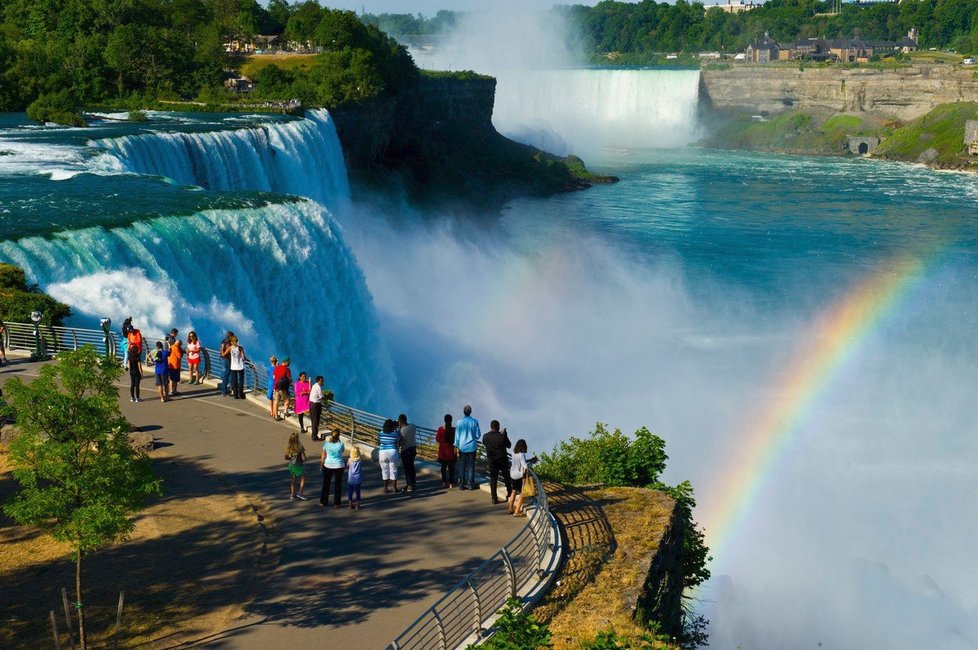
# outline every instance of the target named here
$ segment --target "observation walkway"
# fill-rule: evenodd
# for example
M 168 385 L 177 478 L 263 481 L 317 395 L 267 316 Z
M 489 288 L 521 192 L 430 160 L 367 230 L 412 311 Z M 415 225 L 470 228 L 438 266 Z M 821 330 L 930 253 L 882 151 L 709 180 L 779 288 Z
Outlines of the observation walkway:
M 368 648 L 455 647 L 490 624 L 493 613 L 512 593 L 529 600 L 539 596 L 555 574 L 560 552 L 559 534 L 546 506 L 546 494 L 525 520 L 508 515 L 504 504 L 492 506 L 486 491 L 443 490 L 440 479 L 429 472 L 419 472 L 417 489 L 412 493 L 384 494 L 378 465 L 365 463 L 362 510 L 348 510 L 344 485 L 343 508 L 318 506 L 322 478 L 318 468 L 320 446 L 304 434 L 301 439 L 307 450 L 305 493 L 309 501 L 290 500 L 284 454 L 289 435 L 298 428 L 294 422 L 272 420 L 264 397 L 262 369 L 250 367 L 249 400 L 222 397 L 214 382 L 201 385 L 180 384 L 180 395 L 163 404 L 156 395 L 152 371 L 143 374 L 141 403 L 128 401 L 128 375 L 119 382 L 122 414 L 139 430 L 152 432 L 156 445 L 166 447 L 167 455 L 209 473 L 230 491 L 257 496 L 267 504 L 281 554 L 277 568 L 253 601 L 243 606 L 245 615 L 222 631 L 179 646 L 227 648 Z M 8 365 L 0 368 L 0 385 L 13 376 L 35 377 L 41 363 L 28 360 L 26 354 L 37 347 L 36 337 L 25 332 L 27 325 L 8 323 Z M 338 404 L 325 422 L 362 445 L 368 445 L 383 418 Z M 117 351 L 97 330 L 65 330 L 46 340 L 47 353 L 87 343 Z M 433 431 L 419 427 L 419 462 L 433 441 Z M 160 571 L 166 571 L 166 558 L 160 558 Z

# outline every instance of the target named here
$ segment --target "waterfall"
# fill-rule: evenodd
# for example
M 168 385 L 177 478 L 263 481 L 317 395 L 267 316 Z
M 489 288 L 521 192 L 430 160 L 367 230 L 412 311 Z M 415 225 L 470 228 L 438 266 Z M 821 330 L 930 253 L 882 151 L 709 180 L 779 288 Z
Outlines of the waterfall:
M 698 138 L 697 112 L 698 104 L 699 72 L 686 70 L 611 70 L 580 69 L 519 72 L 500 71 L 498 77 L 493 123 L 506 136 L 558 154 L 591 152 L 608 147 L 648 148 L 682 146 Z
M 92 141 L 89 145 L 105 151 L 102 164 L 114 170 L 163 176 L 183 185 L 196 185 L 209 190 L 227 191 L 244 190 L 270 191 L 308 197 L 336 211 L 349 196 L 349 187 L 340 143 L 331 118 L 326 110 L 309 110 L 304 119 L 291 120 L 242 129 L 199 132 L 153 132 Z
M 31 279 L 86 318 L 77 324 L 90 327 L 94 317 L 111 316 L 117 323 L 130 314 L 139 328 L 156 334 L 178 326 L 182 335 L 195 328 L 205 346 L 216 347 L 228 328 L 241 338 L 250 358 L 260 365 L 272 354 L 292 357 L 296 374 L 303 369 L 311 375 L 322 374 L 339 399 L 369 409 L 392 403 L 394 373 L 378 333 L 378 321 L 361 271 L 336 224 L 322 207 L 308 200 L 234 210 L 205 210 L 186 216 L 162 216 L 119 228 L 89 227 L 57 233 L 49 237 L 31 237 L 0 242 L 0 260 L 22 266 Z

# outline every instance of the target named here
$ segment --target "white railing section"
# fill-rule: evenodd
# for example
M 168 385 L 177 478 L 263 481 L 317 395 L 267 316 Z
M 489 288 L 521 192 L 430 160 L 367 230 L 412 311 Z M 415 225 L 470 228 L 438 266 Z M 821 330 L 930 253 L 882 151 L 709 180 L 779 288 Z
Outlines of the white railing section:
M 535 505 L 530 508 L 526 523 L 513 539 L 451 589 L 387 646 L 389 650 L 427 650 L 433 648 L 449 650 L 483 638 L 499 610 L 509 598 L 520 598 L 527 606 L 541 591 L 536 587 L 557 570 L 561 548 L 561 536 L 541 481 L 531 469 L 527 479 L 534 482 L 537 494 Z M 118 332 L 7 322 L 4 344 L 8 350 L 27 350 L 44 359 L 63 350 L 75 350 L 84 345 L 93 345 L 96 349 L 122 360 L 125 338 Z M 327 410 L 327 426 L 350 437 L 351 441 L 378 445 L 378 433 L 387 418 L 330 400 Z M 216 349 L 202 348 L 201 373 L 203 377 L 224 382 L 224 361 Z M 247 361 L 244 388 L 262 396 L 269 386 L 268 369 Z M 436 432 L 431 428 L 417 427 L 418 457 L 432 461 L 437 455 Z M 164 337 L 144 336 L 144 348 L 148 349 Z M 478 467 L 485 475 L 484 450 L 480 443 Z M 189 370 L 185 355 L 181 366 Z

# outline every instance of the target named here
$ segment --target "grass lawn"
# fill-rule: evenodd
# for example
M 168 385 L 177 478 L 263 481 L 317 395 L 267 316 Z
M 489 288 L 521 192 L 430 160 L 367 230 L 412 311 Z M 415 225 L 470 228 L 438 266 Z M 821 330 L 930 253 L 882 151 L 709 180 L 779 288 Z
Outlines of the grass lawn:
M 240 68 L 240 74 L 253 79 L 262 68 L 268 65 L 273 64 L 283 69 L 308 71 L 312 66 L 316 54 L 264 54 L 262 55 L 251 55 L 245 58 Z
M 910 53 L 909 56 L 913 62 L 926 63 L 938 63 L 942 61 L 946 63 L 958 63 L 963 60 L 964 55 L 942 51 L 934 51 L 924 50 Z

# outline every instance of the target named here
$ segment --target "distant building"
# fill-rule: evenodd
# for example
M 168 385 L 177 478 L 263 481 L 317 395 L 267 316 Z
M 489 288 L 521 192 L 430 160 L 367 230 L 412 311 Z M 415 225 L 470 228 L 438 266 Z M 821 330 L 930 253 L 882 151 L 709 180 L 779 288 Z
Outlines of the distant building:
M 766 63 L 778 60 L 779 54 L 779 46 L 769 35 L 766 31 L 762 40 L 747 46 L 746 53 L 746 60 L 756 63 Z
M 887 41 L 866 41 L 859 38 L 843 39 L 801 39 L 791 42 L 775 43 L 765 31 L 765 38 L 748 46 L 745 53 L 745 59 L 757 63 L 798 60 L 833 61 L 848 63 L 866 63 L 874 56 L 892 53 L 898 51 L 906 53 L 917 50 L 916 29 L 911 29 L 909 35 L 897 42 Z
M 225 79 L 224 85 L 229 90 L 241 94 L 247 94 L 253 92 L 254 88 L 254 81 L 248 77 L 241 75 Z
M 707 9 L 711 8 L 714 6 L 719 8 L 726 13 L 738 13 L 752 10 L 763 5 L 763 2 L 755 2 L 752 0 L 728 0 L 724 3 L 720 2 L 712 6 L 708 6 Z

